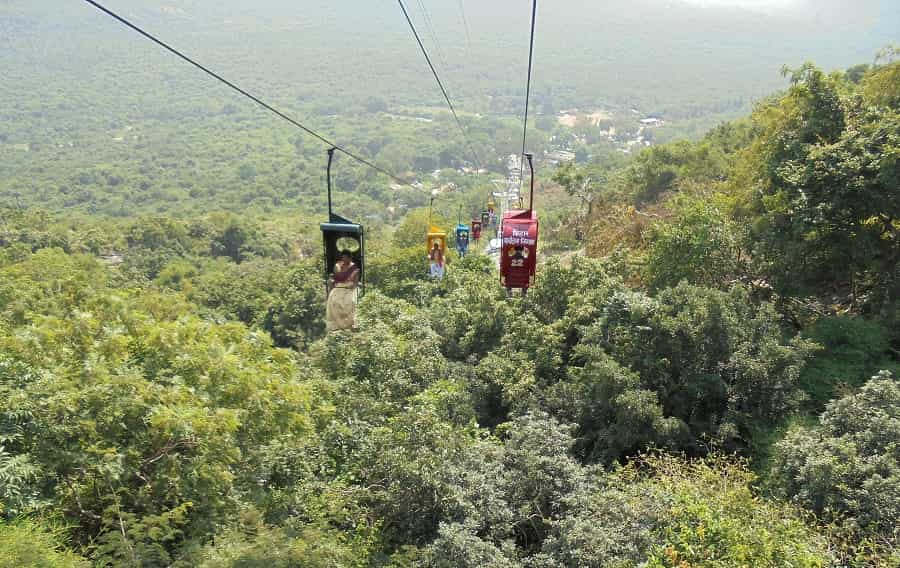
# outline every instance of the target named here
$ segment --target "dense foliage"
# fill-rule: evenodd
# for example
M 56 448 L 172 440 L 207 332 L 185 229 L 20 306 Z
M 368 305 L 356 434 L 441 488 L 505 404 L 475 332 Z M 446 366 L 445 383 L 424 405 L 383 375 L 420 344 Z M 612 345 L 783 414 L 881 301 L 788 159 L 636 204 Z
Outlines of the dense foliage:
M 818 533 L 796 506 L 776 499 L 760 501 L 746 464 L 707 454 L 712 449 L 754 455 L 757 430 L 796 410 L 802 395 L 798 376 L 813 347 L 802 339 L 787 340 L 773 304 L 754 301 L 739 283 L 723 291 L 684 284 L 650 293 L 629 288 L 618 262 L 577 259 L 570 267 L 549 261 L 526 301 L 506 302 L 487 256 L 456 260 L 444 282 L 425 281 L 423 256 L 393 258 L 409 270 L 378 275 L 383 292 L 370 289 L 361 306 L 361 331 L 322 337 L 320 282 L 315 268 L 274 257 L 237 263 L 194 237 L 180 243 L 190 251 L 173 256 L 152 279 L 128 260 L 109 266 L 86 254 L 48 246 L 7 213 L 7 258 L 2 269 L 2 465 L 4 514 L 9 518 L 53 515 L 68 526 L 68 544 L 100 565 L 263 565 L 584 566 L 767 565 L 825 566 L 833 559 L 826 530 Z M 638 456 L 653 448 L 681 451 L 696 458 Z M 173 224 L 148 243 L 178 242 Z M 299 352 L 275 348 L 279 330 L 291 330 L 282 338 Z M 8 554 L 34 566 L 27 550 L 8 548 Z M 292 322 L 275 314 L 301 314 Z
M 829 404 L 816 428 L 803 427 L 792 430 L 777 446 L 776 474 L 779 492 L 829 520 L 839 521 L 848 533 L 852 543 L 860 542 L 862 547 L 885 547 L 884 561 L 900 562 L 900 502 L 897 491 L 900 484 L 900 453 L 897 448 L 900 437 L 900 386 L 888 371 L 883 371 L 866 383 L 859 391 Z

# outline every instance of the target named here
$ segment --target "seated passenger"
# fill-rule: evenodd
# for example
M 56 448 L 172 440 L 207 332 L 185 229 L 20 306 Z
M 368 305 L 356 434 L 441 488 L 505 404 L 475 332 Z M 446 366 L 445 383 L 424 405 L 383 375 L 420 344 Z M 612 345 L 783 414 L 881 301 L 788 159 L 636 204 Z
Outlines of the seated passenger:
M 457 250 L 460 256 L 463 257 L 466 255 L 469 243 L 469 238 L 467 232 L 460 232 L 457 243 Z
M 326 331 L 330 332 L 340 330 L 353 329 L 355 325 L 355 313 L 358 296 L 358 285 L 360 274 L 359 267 L 354 263 L 350 253 L 342 251 L 339 255 L 331 282 L 326 305 Z
M 435 241 L 432 249 L 429 254 L 430 263 L 430 274 L 432 278 L 442 279 L 444 275 L 444 258 L 442 250 L 439 243 Z

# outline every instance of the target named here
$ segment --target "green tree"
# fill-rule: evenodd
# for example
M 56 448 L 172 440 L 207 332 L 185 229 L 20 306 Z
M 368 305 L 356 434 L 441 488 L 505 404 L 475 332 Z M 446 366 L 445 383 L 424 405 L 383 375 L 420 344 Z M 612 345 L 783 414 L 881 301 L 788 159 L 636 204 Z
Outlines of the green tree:
M 641 388 L 656 392 L 664 417 L 677 417 L 687 424 L 695 441 L 708 436 L 729 447 L 745 445 L 756 425 L 777 420 L 797 409 L 802 396 L 797 385 L 800 372 L 812 348 L 811 343 L 798 339 L 784 343 L 779 325 L 779 316 L 771 304 L 754 305 L 745 289 L 737 286 L 726 292 L 691 286 L 683 283 L 675 288 L 664 290 L 655 299 L 640 293 L 622 291 L 614 294 L 602 307 L 602 316 L 586 328 L 581 342 L 585 347 L 596 345 L 608 352 L 616 362 L 639 373 Z
M 653 290 L 674 286 L 684 279 L 692 284 L 710 287 L 726 287 L 743 273 L 741 254 L 742 235 L 736 223 L 715 206 L 706 202 L 697 202 L 681 212 L 674 222 L 658 224 L 654 226 L 650 247 L 645 262 L 648 282 Z
M 866 540 L 877 544 L 873 560 L 882 555 L 900 561 L 897 551 L 900 546 L 900 458 L 897 441 L 900 437 L 900 384 L 887 372 L 881 372 L 864 385 L 858 392 L 831 402 L 820 418 L 818 427 L 795 427 L 777 446 L 776 459 L 773 465 L 776 486 L 780 494 L 821 515 L 825 520 L 840 523 L 849 534 L 849 554 L 866 552 Z
M 845 87 L 839 76 L 827 76 L 810 63 L 791 73 L 792 87 L 784 98 L 773 101 L 757 112 L 755 119 L 762 132 L 754 147 L 760 221 L 755 228 L 757 253 L 771 264 L 770 273 L 782 289 L 792 292 L 829 285 L 847 286 L 853 298 L 874 288 L 882 298 L 896 299 L 898 254 L 900 250 L 896 224 L 900 214 L 900 201 L 895 190 L 900 182 L 896 157 L 900 140 L 900 117 L 896 105 L 874 104 L 857 95 L 844 96 Z M 870 72 L 885 79 L 897 63 L 887 68 Z

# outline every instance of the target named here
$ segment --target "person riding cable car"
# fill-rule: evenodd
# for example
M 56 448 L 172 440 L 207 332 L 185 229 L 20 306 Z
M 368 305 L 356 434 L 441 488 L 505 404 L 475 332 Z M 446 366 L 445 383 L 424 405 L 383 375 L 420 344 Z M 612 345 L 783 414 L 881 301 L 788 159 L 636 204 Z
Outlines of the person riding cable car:
M 426 235 L 426 243 L 430 265 L 429 273 L 432 278 L 443 279 L 445 268 L 445 261 L 447 242 L 447 232 L 441 230 L 431 224 L 433 207 L 436 193 L 433 190 L 431 201 L 429 207 L 429 228 Z
M 438 279 L 442 279 L 444 275 L 444 253 L 438 241 L 434 241 L 432 249 L 429 251 L 430 269 L 430 277 Z
M 358 298 L 358 287 L 360 275 L 360 268 L 354 263 L 351 252 L 343 250 L 338 253 L 338 259 L 330 282 L 326 305 L 326 331 L 330 332 L 355 328 L 355 315 Z
M 445 268 L 447 241 L 447 233 L 431 225 L 427 235 L 426 241 L 427 245 L 428 257 L 430 265 L 430 277 L 440 279 L 444 277 Z

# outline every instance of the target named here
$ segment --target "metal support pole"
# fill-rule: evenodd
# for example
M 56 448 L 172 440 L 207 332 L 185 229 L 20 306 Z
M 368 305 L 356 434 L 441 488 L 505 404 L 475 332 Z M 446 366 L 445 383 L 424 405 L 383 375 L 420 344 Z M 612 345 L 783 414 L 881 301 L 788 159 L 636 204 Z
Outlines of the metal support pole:
M 333 159 L 336 148 L 333 147 L 327 150 L 328 155 L 327 174 L 327 188 L 328 206 L 329 222 L 333 221 L 332 204 L 332 192 L 331 169 Z
M 527 153 L 525 155 L 527 159 L 530 168 L 531 174 L 531 184 L 529 206 L 529 211 L 533 210 L 534 184 L 535 182 L 534 177 L 533 154 Z

